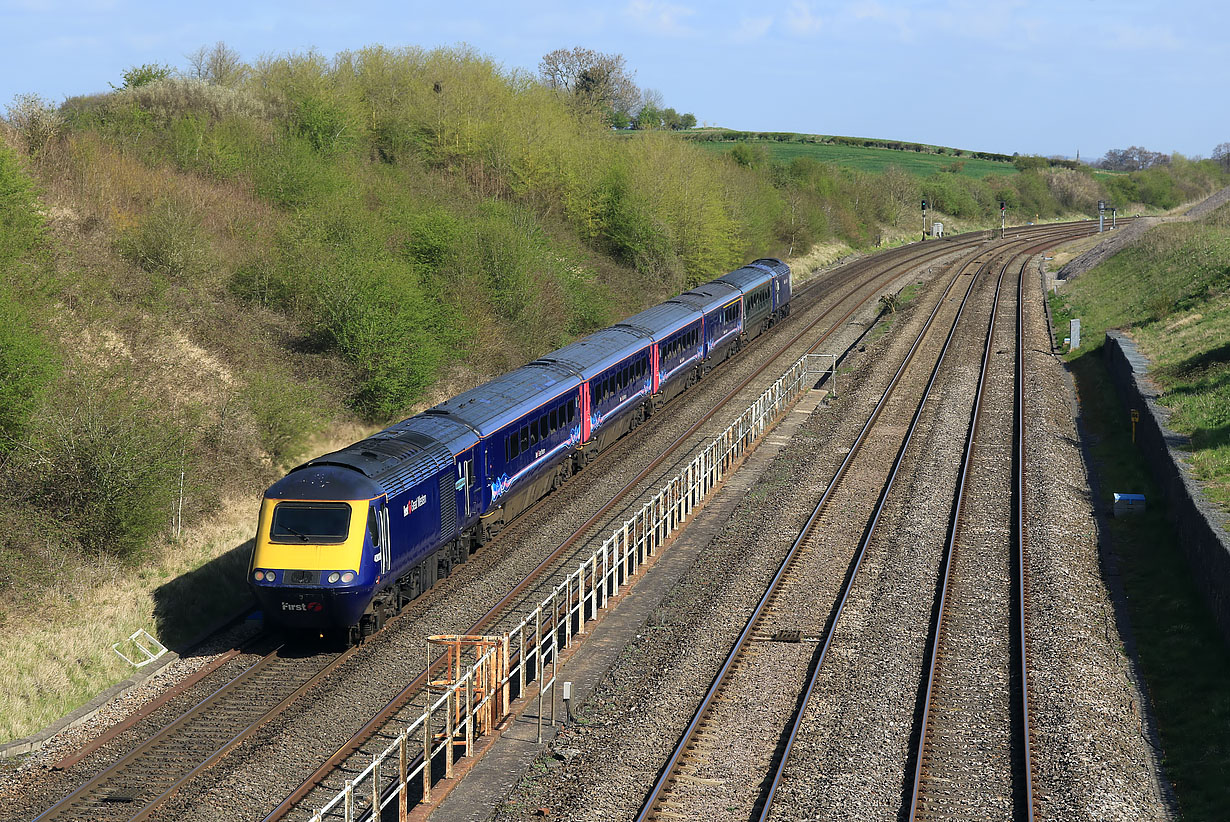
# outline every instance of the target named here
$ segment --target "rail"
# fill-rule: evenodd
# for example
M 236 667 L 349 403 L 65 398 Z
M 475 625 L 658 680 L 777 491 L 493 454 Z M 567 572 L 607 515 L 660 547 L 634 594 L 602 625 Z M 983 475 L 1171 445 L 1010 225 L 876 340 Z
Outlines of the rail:
M 700 506 L 779 415 L 806 390 L 811 378 L 828 370 L 814 367 L 819 361 L 804 355 L 635 513 L 612 531 L 602 544 L 543 599 L 538 606 L 459 674 L 455 681 L 362 770 L 310 817 L 310 822 L 321 822 L 340 813 L 344 822 L 356 822 L 355 796 L 370 797 L 371 807 L 383 812 L 395 803 L 404 815 L 412 789 L 421 783 L 423 801 L 430 801 L 436 759 L 444 759 L 442 776 L 451 778 L 455 752 L 459 746 L 470 753 L 475 738 L 495 725 L 507 710 L 514 681 L 523 695 L 529 683 L 537 683 L 539 735 L 540 742 L 544 695 L 549 691 L 553 722 L 558 652 L 571 646 L 574 634 L 583 632 L 586 622 L 594 620 L 644 562 L 655 555 Z M 392 787 L 385 787 L 386 775 L 396 774 Z

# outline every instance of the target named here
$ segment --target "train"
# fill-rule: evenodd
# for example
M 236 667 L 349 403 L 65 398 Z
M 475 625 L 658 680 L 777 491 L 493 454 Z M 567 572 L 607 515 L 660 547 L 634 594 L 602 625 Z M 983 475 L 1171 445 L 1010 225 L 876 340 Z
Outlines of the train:
M 760 259 L 568 345 L 346 447 L 308 461 L 271 486 L 263 495 L 248 578 L 266 622 L 289 632 L 344 633 L 349 643 L 361 643 L 404 605 L 424 593 L 526 508 L 554 489 L 790 312 L 792 281 L 790 267 L 778 259 Z

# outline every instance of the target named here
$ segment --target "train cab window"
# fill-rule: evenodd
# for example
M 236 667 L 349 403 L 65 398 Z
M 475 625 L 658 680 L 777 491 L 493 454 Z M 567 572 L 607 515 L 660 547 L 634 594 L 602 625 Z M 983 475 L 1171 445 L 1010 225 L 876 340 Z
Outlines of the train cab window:
M 345 503 L 311 502 L 280 502 L 275 506 L 270 531 L 270 540 L 276 543 L 343 543 L 348 536 L 351 511 L 350 505 Z

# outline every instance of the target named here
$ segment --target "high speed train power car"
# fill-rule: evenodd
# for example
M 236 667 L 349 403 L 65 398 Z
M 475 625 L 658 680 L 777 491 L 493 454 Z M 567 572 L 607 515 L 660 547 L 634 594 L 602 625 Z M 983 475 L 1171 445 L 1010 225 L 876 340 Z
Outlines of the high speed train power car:
M 593 334 L 338 451 L 310 460 L 270 487 L 263 497 L 249 577 L 267 621 L 295 631 L 346 631 L 351 642 L 361 641 L 407 602 L 423 593 L 516 515 L 571 476 L 601 452 L 789 312 L 792 277 L 788 266 L 779 260 L 761 259 Z

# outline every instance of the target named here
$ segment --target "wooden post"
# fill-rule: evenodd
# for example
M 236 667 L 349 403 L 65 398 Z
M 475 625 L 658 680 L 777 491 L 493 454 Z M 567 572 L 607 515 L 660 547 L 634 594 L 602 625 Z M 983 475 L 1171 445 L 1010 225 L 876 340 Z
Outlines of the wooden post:
M 399 822 L 407 822 L 408 805 L 408 799 L 407 795 L 408 787 L 408 730 L 402 733 L 399 738 L 399 787 L 398 816 Z

